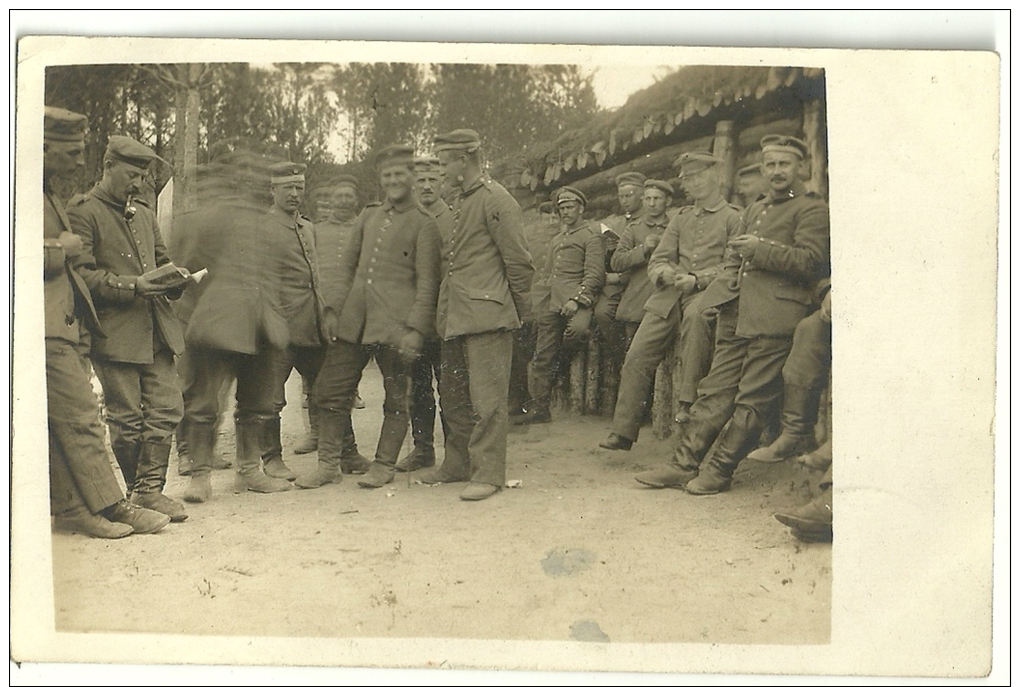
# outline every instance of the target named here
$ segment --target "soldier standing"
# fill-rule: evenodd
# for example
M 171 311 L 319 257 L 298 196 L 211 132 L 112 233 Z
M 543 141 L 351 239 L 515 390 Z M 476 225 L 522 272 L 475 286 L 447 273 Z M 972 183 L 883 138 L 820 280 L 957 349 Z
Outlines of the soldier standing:
M 683 487 L 693 495 L 715 494 L 729 489 L 735 468 L 758 441 L 766 414 L 774 411 L 781 391 L 781 372 L 791 347 L 795 326 L 812 311 L 815 283 L 829 275 L 829 225 L 827 204 L 814 193 L 807 192 L 800 177 L 807 147 L 804 142 L 791 136 L 771 135 L 762 138 L 762 171 L 770 186 L 770 193 L 747 208 L 742 215 L 741 234 L 728 243 L 729 252 L 722 272 L 702 295 L 702 308 L 719 307 L 715 348 L 710 370 L 698 386 L 698 397 L 690 410 L 690 419 L 683 424 L 673 459 L 665 468 L 636 475 L 636 480 L 651 487 Z
M 173 357 L 183 352 L 183 336 L 168 299 L 181 297 L 181 290 L 153 284 L 144 274 L 171 262 L 153 211 L 136 198 L 151 164 L 160 158 L 148 147 L 125 136 L 111 136 L 104 158 L 102 179 L 91 191 L 72 200 L 67 210 L 74 230 L 82 239 L 83 250 L 75 265 L 99 307 L 99 321 L 107 336 L 92 343 L 93 364 L 104 390 L 112 445 L 133 503 L 164 513 L 177 523 L 188 517 L 182 504 L 163 495 L 173 435 L 183 413 L 183 404 Z
M 339 463 L 345 427 L 350 427 L 350 414 L 364 368 L 373 357 L 382 371 L 385 393 L 384 416 L 374 462 L 357 484 L 367 488 L 379 488 L 393 480 L 397 458 L 407 432 L 408 367 L 421 353 L 425 340 L 433 332 L 439 279 L 439 234 L 434 218 L 420 206 L 414 195 L 413 147 L 396 145 L 381 149 L 376 160 L 386 201 L 368 205 L 358 218 L 345 249 L 336 290 L 329 294 L 323 313 L 323 331 L 330 343 L 315 389 L 320 416 L 320 443 L 317 470 L 297 480 L 300 487 L 315 488 L 342 480 Z
M 44 183 L 44 284 L 46 372 L 51 506 L 55 529 L 82 533 L 99 538 L 119 538 L 135 533 L 150 533 L 162 529 L 170 520 L 169 516 L 126 501 L 112 469 L 105 445 L 105 437 L 100 421 L 100 411 L 78 348 L 81 341 L 81 320 L 96 338 L 104 337 L 88 287 L 70 265 L 83 251 L 83 240 L 72 232 L 72 225 L 60 201 L 52 191 L 52 183 L 56 177 L 73 175 L 84 163 L 84 140 L 87 124 L 86 116 L 59 108 L 46 107 L 44 117 L 43 175 Z
M 574 353 L 584 347 L 589 334 L 593 305 L 600 293 L 605 279 L 604 244 L 600 234 L 581 218 L 587 201 L 583 193 L 566 185 L 556 192 L 555 196 L 562 229 L 553 239 L 549 251 L 544 279 L 534 285 L 532 294 L 537 334 L 535 353 L 532 360 L 529 390 L 532 399 L 526 413 L 513 419 L 515 424 L 551 423 L 551 392 L 558 372 L 560 351 Z
M 440 227 L 444 262 L 436 316 L 437 331 L 442 339 L 442 373 L 440 377 L 440 402 L 448 427 L 443 464 L 421 478 L 425 484 L 470 481 L 459 497 L 470 502 L 485 499 L 500 491 L 506 480 L 509 372 L 512 358 L 513 331 L 529 318 L 530 304 L 529 293 L 534 271 L 523 234 L 523 219 L 520 207 L 507 190 L 483 173 L 480 157 L 481 142 L 477 131 L 462 129 L 434 137 L 434 145 L 447 186 L 460 190 L 453 204 L 455 222 L 452 227 Z

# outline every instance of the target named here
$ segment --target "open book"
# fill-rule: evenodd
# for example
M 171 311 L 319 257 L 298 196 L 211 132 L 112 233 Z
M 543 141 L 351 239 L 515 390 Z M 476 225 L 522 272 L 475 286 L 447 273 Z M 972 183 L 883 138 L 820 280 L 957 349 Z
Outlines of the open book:
M 186 269 L 178 267 L 171 262 L 143 275 L 150 283 L 170 289 L 179 288 L 194 283 L 199 283 L 208 273 L 207 269 L 203 269 L 193 274 Z

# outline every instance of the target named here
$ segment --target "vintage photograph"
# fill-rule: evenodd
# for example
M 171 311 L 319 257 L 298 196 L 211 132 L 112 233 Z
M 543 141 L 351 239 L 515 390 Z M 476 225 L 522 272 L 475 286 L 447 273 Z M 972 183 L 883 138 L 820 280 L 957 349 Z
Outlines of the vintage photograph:
M 833 80 L 825 59 L 659 59 L 619 62 L 593 48 L 585 61 L 481 58 L 443 60 L 441 52 L 349 50 L 289 60 L 251 48 L 201 62 L 178 45 L 125 59 L 57 59 L 42 66 L 32 109 L 37 152 L 20 151 L 41 174 L 42 273 L 37 354 L 45 366 L 35 412 L 48 437 L 45 528 L 53 633 L 204 639 L 209 649 L 243 638 L 326 641 L 335 649 L 306 661 L 325 666 L 500 667 L 499 643 L 563 643 L 561 659 L 534 659 L 533 667 L 585 669 L 584 653 L 623 644 L 646 651 L 691 644 L 696 655 L 720 645 L 786 647 L 792 657 L 833 645 L 836 582 L 856 573 L 833 562 L 845 521 L 856 551 L 855 466 L 860 425 L 850 418 L 844 435 L 838 410 L 860 401 L 853 387 L 841 400 L 839 340 L 832 300 L 858 280 L 833 257 L 854 228 L 829 209 L 843 179 L 830 173 L 830 150 L 843 135 L 828 113 Z M 224 647 L 221 662 L 288 664 L 291 652 L 232 655 Z M 147 656 L 155 663 L 217 662 L 200 653 Z M 495 640 L 467 658 L 455 640 Z M 839 501 L 841 475 L 848 476 L 850 518 Z M 671 653 L 645 669 L 683 669 Z M 530 665 L 518 652 L 506 664 Z

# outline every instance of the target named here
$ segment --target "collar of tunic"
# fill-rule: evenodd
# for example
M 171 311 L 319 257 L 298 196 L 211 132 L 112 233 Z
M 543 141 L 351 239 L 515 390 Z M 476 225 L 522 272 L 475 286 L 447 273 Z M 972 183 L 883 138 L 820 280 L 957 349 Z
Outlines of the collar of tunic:
M 720 198 L 716 203 L 711 206 L 707 206 L 701 205 L 699 201 L 695 201 L 694 208 L 696 214 L 700 214 L 703 212 L 708 212 L 713 213 L 718 211 L 727 206 L 725 199 Z
M 418 205 L 417 201 L 411 193 L 407 197 L 397 203 L 395 203 L 389 199 L 385 200 L 380 208 L 387 212 L 391 210 L 401 213 L 408 211 Z

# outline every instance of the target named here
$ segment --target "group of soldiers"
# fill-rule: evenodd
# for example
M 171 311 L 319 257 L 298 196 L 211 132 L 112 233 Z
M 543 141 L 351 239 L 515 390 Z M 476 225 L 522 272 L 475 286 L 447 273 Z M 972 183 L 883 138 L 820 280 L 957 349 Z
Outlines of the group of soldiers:
M 236 490 L 266 493 L 338 483 L 350 473 L 364 489 L 383 487 L 401 470 L 428 484 L 463 482 L 463 501 L 487 500 L 505 485 L 508 425 L 552 422 L 551 399 L 559 369 L 594 331 L 622 362 L 620 389 L 606 450 L 629 450 L 647 413 L 655 369 L 679 337 L 682 409 L 676 453 L 664 468 L 636 476 L 643 485 L 709 495 L 729 489 L 734 467 L 756 447 L 769 417 L 784 398 L 783 434 L 751 457 L 777 461 L 810 451 L 819 395 L 827 377 L 828 303 L 829 248 L 827 207 L 800 180 L 807 146 L 791 136 L 766 136 L 759 167 L 766 191 L 742 211 L 723 200 L 719 160 L 708 152 L 685 153 L 678 161 L 681 187 L 693 204 L 672 210 L 673 184 L 631 172 L 617 178 L 622 218 L 601 228 L 584 218 L 587 197 L 575 187 L 558 188 L 530 226 L 513 196 L 485 173 L 478 133 L 464 128 L 434 137 L 433 156 L 417 156 L 412 146 L 392 145 L 376 152 L 375 166 L 383 198 L 359 211 L 358 184 L 354 176 L 331 179 L 328 212 L 314 223 L 303 216 L 306 165 L 285 161 L 269 166 L 270 208 L 259 201 L 262 192 L 226 168 L 231 195 L 175 219 L 168 249 L 152 211 L 140 198 L 143 179 L 158 157 L 152 149 L 124 136 L 110 136 L 100 183 L 63 207 L 52 192 L 53 180 L 82 166 L 87 119 L 64 109 L 46 108 L 44 149 L 47 357 L 52 511 L 56 528 L 112 538 L 159 529 L 189 516 L 183 504 L 163 494 L 174 436 L 187 486 L 182 500 L 199 504 L 212 498 L 211 470 L 231 466 L 214 452 L 227 389 L 236 388 Z M 298 476 L 284 462 L 280 420 L 287 380 L 294 369 L 303 375 L 311 433 L 296 452 L 318 451 L 315 469 Z M 351 419 L 364 369 L 374 358 L 384 378 L 383 422 L 372 461 L 358 450 Z M 818 501 L 784 517 L 798 537 L 831 537 L 831 502 Z M 126 497 L 113 473 L 88 375 L 91 365 L 102 386 L 112 451 L 125 480 Z M 184 279 L 165 283 L 150 274 L 172 261 Z M 436 466 L 436 381 L 445 454 Z M 812 373 L 796 367 L 809 347 Z M 410 426 L 414 448 L 399 457 Z

